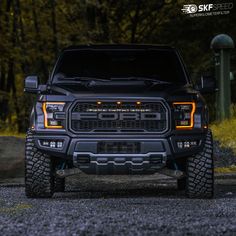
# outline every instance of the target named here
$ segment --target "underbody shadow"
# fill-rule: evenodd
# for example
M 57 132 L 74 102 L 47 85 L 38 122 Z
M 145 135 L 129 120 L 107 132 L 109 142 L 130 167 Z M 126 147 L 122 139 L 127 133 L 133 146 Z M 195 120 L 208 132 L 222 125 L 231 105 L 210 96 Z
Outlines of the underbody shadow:
M 57 193 L 53 196 L 56 198 L 83 199 L 96 199 L 102 198 L 106 199 L 123 198 L 152 198 L 154 197 L 180 199 L 186 198 L 185 190 L 178 190 L 177 187 L 176 180 L 168 180 L 168 182 L 166 183 L 156 181 L 155 183 L 151 182 L 146 182 L 120 183 L 116 183 L 92 182 L 79 184 L 79 183 L 67 185 L 65 193 Z M 222 181 L 220 183 L 216 182 L 215 187 L 215 192 L 214 199 L 236 197 L 236 179 L 234 182 L 230 182 L 227 180 Z

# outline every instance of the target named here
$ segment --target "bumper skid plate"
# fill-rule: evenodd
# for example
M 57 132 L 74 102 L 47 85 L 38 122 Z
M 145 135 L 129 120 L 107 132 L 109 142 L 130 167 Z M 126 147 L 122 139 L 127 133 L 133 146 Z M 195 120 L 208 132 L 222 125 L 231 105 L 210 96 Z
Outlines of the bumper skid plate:
M 125 174 L 129 173 L 133 174 L 154 173 L 159 169 L 164 167 L 166 163 L 166 153 L 159 153 L 135 154 L 95 154 L 88 152 L 74 152 L 73 157 L 73 163 L 75 167 L 80 168 L 84 172 L 88 174 Z

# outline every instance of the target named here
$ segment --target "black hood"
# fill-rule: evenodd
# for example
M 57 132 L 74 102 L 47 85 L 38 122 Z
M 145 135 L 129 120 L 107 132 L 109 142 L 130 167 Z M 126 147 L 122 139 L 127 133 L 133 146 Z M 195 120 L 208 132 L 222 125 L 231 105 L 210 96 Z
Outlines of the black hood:
M 48 95 L 48 99 L 52 98 L 56 95 L 63 96 L 67 96 L 67 100 L 71 100 L 83 98 L 93 98 L 98 99 L 114 98 L 118 99 L 125 98 L 138 98 L 142 99 L 149 98 L 162 98 L 168 101 L 177 100 L 193 100 L 200 96 L 199 92 L 194 89 L 189 84 L 183 85 L 164 84 L 160 84 L 153 86 L 146 86 L 139 84 L 127 86 L 126 87 L 114 86 L 104 88 L 99 86 L 95 88 L 90 88 L 78 85 L 68 84 L 57 86 L 51 86 L 52 92 L 52 96 Z

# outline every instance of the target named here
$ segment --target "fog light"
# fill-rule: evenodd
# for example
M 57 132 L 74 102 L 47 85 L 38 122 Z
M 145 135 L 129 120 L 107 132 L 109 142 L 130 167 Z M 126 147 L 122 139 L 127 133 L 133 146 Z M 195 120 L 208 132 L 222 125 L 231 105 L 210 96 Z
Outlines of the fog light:
M 45 140 L 43 142 L 42 140 L 42 145 L 45 146 L 49 146 L 49 141 Z
M 55 141 L 51 141 L 50 143 L 50 147 L 53 148 L 57 147 L 56 146 L 56 142 Z
M 190 148 L 198 146 L 199 142 L 196 140 L 193 140 L 189 141 L 177 141 L 176 143 L 178 148 L 181 149 L 186 148 Z
M 40 140 L 40 144 L 45 147 L 56 148 L 60 149 L 63 148 L 63 142 L 64 144 L 63 140 Z
M 59 141 L 57 143 L 57 148 L 62 148 L 63 146 L 63 142 Z
M 184 141 L 184 148 L 190 148 L 190 144 L 187 140 L 185 143 Z
M 198 141 L 191 141 L 190 144 L 192 146 L 198 146 Z
M 181 149 L 183 148 L 183 143 L 184 142 L 180 141 L 178 142 L 177 143 L 177 147 Z

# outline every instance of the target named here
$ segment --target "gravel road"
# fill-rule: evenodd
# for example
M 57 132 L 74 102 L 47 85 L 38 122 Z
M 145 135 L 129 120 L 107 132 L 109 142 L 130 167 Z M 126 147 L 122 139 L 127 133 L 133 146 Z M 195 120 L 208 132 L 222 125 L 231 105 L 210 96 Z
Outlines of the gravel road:
M 24 194 L 24 186 L 11 186 L 1 185 L 0 190 L 0 229 L 1 235 L 80 235 L 183 235 L 236 235 L 236 179 L 216 179 L 216 195 L 214 200 L 185 199 L 184 192 L 177 192 L 175 181 L 171 179 L 156 175 L 152 176 L 132 177 L 89 177 L 82 175 L 77 178 L 73 177 L 68 179 L 65 193 L 56 193 L 52 199 L 27 199 Z
M 183 192 L 177 192 L 175 180 L 158 175 L 148 176 L 135 176 L 103 177 L 89 176 L 82 174 L 67 179 L 66 193 L 56 193 L 52 199 L 27 199 L 24 194 L 23 179 L 23 173 L 24 139 L 11 137 L 0 137 L 0 236 L 10 235 L 14 236 L 27 235 L 107 235 L 177 235 L 236 235 L 236 177 L 229 176 L 223 179 L 217 178 L 215 199 L 211 200 L 186 199 Z M 215 141 L 214 150 L 216 167 L 235 165 L 236 158 L 231 149 L 219 148 L 219 143 Z M 8 149 L 10 143 L 14 144 Z

